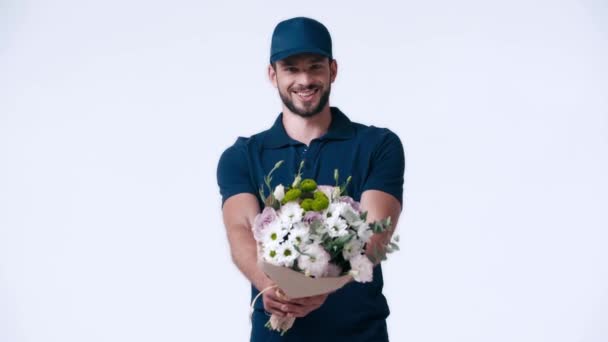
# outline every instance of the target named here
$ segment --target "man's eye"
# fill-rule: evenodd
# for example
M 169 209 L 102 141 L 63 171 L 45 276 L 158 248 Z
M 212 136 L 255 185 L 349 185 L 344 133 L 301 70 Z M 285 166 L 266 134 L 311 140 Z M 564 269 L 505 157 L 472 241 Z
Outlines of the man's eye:
M 289 68 L 285 68 L 285 71 L 289 72 L 293 73 L 291 72 L 296 72 L 297 70 L 298 69 L 291 67 L 287 67 Z

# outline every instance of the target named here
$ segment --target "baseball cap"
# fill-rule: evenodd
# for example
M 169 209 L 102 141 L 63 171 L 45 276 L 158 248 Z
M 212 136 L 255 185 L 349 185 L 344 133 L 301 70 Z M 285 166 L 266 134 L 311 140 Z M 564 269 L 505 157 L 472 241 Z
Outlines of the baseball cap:
M 302 53 L 313 53 L 332 58 L 332 45 L 330 33 L 323 24 L 313 19 L 304 17 L 298 17 L 290 19 L 278 23 L 273 32 L 270 53 L 270 64 L 290 56 Z

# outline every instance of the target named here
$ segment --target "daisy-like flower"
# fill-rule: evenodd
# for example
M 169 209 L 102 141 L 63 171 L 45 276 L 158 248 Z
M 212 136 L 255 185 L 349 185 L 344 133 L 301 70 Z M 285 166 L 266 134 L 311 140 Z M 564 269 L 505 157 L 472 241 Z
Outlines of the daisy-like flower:
M 286 241 L 280 245 L 277 249 L 277 255 L 278 263 L 283 266 L 288 267 L 292 267 L 294 262 L 298 258 L 298 254 L 292 243 Z
M 370 227 L 366 222 L 360 221 L 357 225 L 353 226 L 357 229 L 357 235 L 362 242 L 365 243 L 369 242 L 370 239 L 373 234 L 373 232 Z
M 281 266 L 280 261 L 279 263 L 278 253 L 277 249 L 278 245 L 277 246 L 267 247 L 264 248 L 263 253 L 263 260 L 269 263 L 277 266 Z
M 302 252 L 304 252 L 298 258 L 298 265 L 304 272 L 307 276 L 311 276 L 320 277 L 326 274 L 328 269 L 330 259 L 330 255 L 325 251 L 325 249 L 318 244 L 310 244 L 305 247 Z
M 280 220 L 286 227 L 290 227 L 293 224 L 302 220 L 303 214 L 303 210 L 297 202 L 288 202 L 282 206 L 280 210 L 278 215 Z
M 263 232 L 262 243 L 264 247 L 277 247 L 284 239 L 288 231 L 283 228 L 281 224 L 278 220 L 270 223 Z
M 334 217 L 338 216 L 342 216 L 345 211 L 347 210 L 348 204 L 346 203 L 338 202 L 334 202 L 336 203 L 331 203 L 325 212 L 326 216 L 330 216 Z
M 310 236 L 310 229 L 308 224 L 304 222 L 298 222 L 293 225 L 293 228 L 289 232 L 288 241 L 297 246 L 308 243 Z
M 349 242 L 344 245 L 342 252 L 343 256 L 345 260 L 348 260 L 358 255 L 362 254 L 363 250 L 363 247 L 364 243 L 360 240 L 355 237 L 353 237 Z
M 340 237 L 348 234 L 348 225 L 345 220 L 342 219 L 338 216 L 332 216 L 327 218 L 325 224 L 329 236 L 334 237 Z
M 359 255 L 354 257 L 349 260 L 351 267 L 351 271 L 349 272 L 353 277 L 355 281 L 363 283 L 367 282 L 371 282 L 373 278 L 373 265 L 366 255 Z

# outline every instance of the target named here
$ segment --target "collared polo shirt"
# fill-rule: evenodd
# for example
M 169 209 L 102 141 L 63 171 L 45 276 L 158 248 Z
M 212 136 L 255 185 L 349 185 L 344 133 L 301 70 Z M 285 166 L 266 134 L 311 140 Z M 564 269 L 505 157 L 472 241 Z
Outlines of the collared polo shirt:
M 332 119 L 328 131 L 322 136 L 312 140 L 308 146 L 288 136 L 284 128 L 281 113 L 271 128 L 247 138 L 241 137 L 221 155 L 217 170 L 217 178 L 223 204 L 229 197 L 241 193 L 250 193 L 256 196 L 262 209 L 263 203 L 259 195 L 259 189 L 263 185 L 266 197 L 270 194 L 263 180 L 278 161 L 283 160 L 283 165 L 273 173 L 271 184 L 273 188 L 279 184 L 290 185 L 303 160 L 302 178 L 314 178 L 321 185 L 335 185 L 334 170 L 339 170 L 341 184 L 348 176 L 352 177 L 346 193 L 358 202 L 365 190 L 380 190 L 393 196 L 402 204 L 405 164 L 404 149 L 398 136 L 389 129 L 365 125 L 353 122 L 336 107 L 331 107 Z M 365 284 L 352 282 L 329 296 L 322 306 L 303 318 L 297 318 L 293 327 L 283 336 L 264 327 L 269 317 L 265 314 L 261 300 L 256 301 L 251 338 L 251 342 L 290 341 L 341 342 L 388 341 L 386 322 L 389 310 L 386 300 L 382 293 L 383 283 L 381 265 L 374 267 L 373 281 Z M 252 286 L 252 299 L 260 292 Z

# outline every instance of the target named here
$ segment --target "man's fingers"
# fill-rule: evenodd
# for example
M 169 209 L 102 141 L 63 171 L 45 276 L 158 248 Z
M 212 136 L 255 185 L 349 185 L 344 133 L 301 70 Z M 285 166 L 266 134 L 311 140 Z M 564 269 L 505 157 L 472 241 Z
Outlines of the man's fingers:
M 281 317 L 285 317 L 286 313 L 285 311 L 281 310 L 282 304 L 279 302 L 274 301 L 269 299 L 268 299 L 264 301 L 264 307 L 266 311 L 272 314 L 275 314 Z
M 304 315 L 307 311 L 307 307 L 301 306 L 302 305 L 290 304 L 284 304 L 279 308 L 283 311 L 289 314 L 291 314 L 295 317 L 304 317 L 301 315 Z
M 271 295 L 267 295 L 269 296 L 264 296 L 264 306 L 267 311 L 271 313 L 275 313 L 281 316 L 285 316 L 287 313 L 291 313 L 295 317 L 300 316 L 308 310 L 308 306 L 305 306 L 290 302 L 287 302 Z
M 269 313 L 275 314 L 282 317 L 287 314 L 287 310 L 284 310 L 284 306 L 286 303 L 279 298 L 270 291 L 263 294 L 263 303 L 266 311 L 271 312 Z
M 264 296 L 266 296 L 273 299 L 273 300 L 281 302 L 287 302 L 289 301 L 285 295 L 279 290 L 281 289 L 274 289 L 276 290 L 272 290 L 265 293 Z
M 321 306 L 327 298 L 327 294 L 296 299 L 289 299 L 282 291 L 278 290 L 276 291 L 269 291 L 264 294 L 264 304 L 266 311 L 282 317 L 287 316 L 298 318 L 304 317 Z

